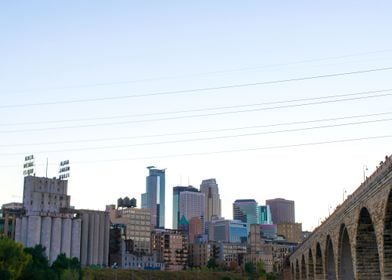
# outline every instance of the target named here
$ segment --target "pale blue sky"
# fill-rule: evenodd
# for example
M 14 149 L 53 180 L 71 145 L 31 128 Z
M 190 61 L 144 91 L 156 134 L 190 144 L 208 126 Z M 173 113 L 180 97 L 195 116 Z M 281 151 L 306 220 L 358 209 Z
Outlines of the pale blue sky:
M 362 181 L 364 164 L 372 171 L 384 156 L 391 153 L 391 138 L 279 149 L 258 149 L 268 147 L 392 135 L 390 114 L 332 121 L 244 129 L 249 127 L 392 112 L 392 90 L 379 93 L 385 96 L 329 103 L 228 114 L 219 114 L 229 109 L 174 114 L 173 112 L 228 106 L 235 106 L 391 89 L 391 70 L 298 81 L 225 89 L 87 102 L 63 103 L 72 100 L 138 95 L 272 81 L 392 67 L 391 3 L 386 1 L 102 1 L 12 1 L 0 4 L 0 151 L 2 161 L 0 171 L 0 203 L 22 200 L 22 167 L 24 155 L 33 153 L 36 158 L 38 176 L 45 175 L 45 161 L 49 160 L 49 176 L 56 176 L 57 164 L 64 159 L 70 159 L 72 169 L 69 189 L 72 204 L 79 208 L 102 209 L 121 196 L 135 196 L 140 204 L 140 195 L 145 189 L 146 166 L 153 165 L 167 169 L 167 227 L 171 226 L 171 188 L 175 185 L 189 183 L 198 187 L 202 179 L 215 177 L 219 185 L 225 218 L 232 218 L 232 204 L 235 199 L 255 198 L 262 205 L 266 199 L 281 197 L 296 200 L 296 221 L 304 223 L 304 229 L 311 229 L 328 214 L 328 209 L 341 203 L 344 189 L 351 193 Z M 349 123 L 359 124 L 281 133 L 275 131 Z M 58 101 L 56 105 L 15 106 Z M 217 154 L 213 152 L 257 149 L 253 151 Z M 220 113 L 214 116 L 184 117 L 207 113 Z M 235 111 L 262 107 L 250 106 L 228 110 Z M 199 141 L 194 138 L 219 138 Z M 314 100 L 285 104 L 302 104 Z M 187 134 L 207 130 L 213 132 Z M 177 156 L 198 153 L 202 155 Z M 254 133 L 259 135 L 238 136 Z M 152 115 L 164 112 L 170 114 Z

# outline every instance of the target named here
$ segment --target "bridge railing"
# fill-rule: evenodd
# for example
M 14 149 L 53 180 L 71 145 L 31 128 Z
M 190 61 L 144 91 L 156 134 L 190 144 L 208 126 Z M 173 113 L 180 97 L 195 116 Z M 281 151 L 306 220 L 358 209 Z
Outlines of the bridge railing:
M 384 178 L 388 176 L 388 173 L 391 173 L 392 178 L 392 154 L 390 157 L 386 156 L 384 161 L 380 162 L 380 164 L 373 173 L 362 182 L 360 186 L 350 195 L 346 199 L 343 203 L 338 205 L 335 209 L 333 213 L 329 216 L 317 227 L 314 230 L 293 252 L 292 255 L 301 248 L 307 243 L 314 239 L 321 232 L 325 232 L 325 228 L 328 227 L 334 226 L 338 223 L 340 223 L 343 218 L 350 213 L 350 212 L 359 202 L 363 200 L 365 196 L 371 196 L 376 193 L 378 189 L 381 185 L 377 183 Z

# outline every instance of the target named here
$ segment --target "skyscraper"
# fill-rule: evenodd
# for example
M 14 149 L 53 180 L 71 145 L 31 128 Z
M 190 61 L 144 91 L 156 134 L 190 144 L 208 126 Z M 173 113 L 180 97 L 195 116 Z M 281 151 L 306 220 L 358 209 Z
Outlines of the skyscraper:
M 158 169 L 153 166 L 148 166 L 149 174 L 146 178 L 146 193 L 142 193 L 142 208 L 150 209 L 151 213 L 151 223 L 154 227 L 159 228 L 164 228 L 165 224 L 165 169 Z
M 203 180 L 200 186 L 200 192 L 204 193 L 205 195 L 205 222 L 210 221 L 213 216 L 220 218 L 221 216 L 221 202 L 219 194 L 218 184 L 217 184 L 215 179 L 206 179 L 208 180 Z
M 295 223 L 295 210 L 294 201 L 288 200 L 281 198 L 278 198 L 274 199 L 266 200 L 266 205 L 269 205 L 271 211 L 272 217 L 272 219 L 275 224 L 286 223 Z
M 179 206 L 180 218 L 185 217 L 188 222 L 189 222 L 191 218 L 196 217 L 200 218 L 204 221 L 204 209 L 205 197 L 204 193 L 196 192 L 191 192 L 185 191 L 180 193 Z
M 178 229 L 178 225 L 181 218 L 180 213 L 180 193 L 185 191 L 190 192 L 199 192 L 197 189 L 192 186 L 177 186 L 173 188 L 173 229 Z
M 256 224 L 258 223 L 257 214 L 257 202 L 253 199 L 240 199 L 235 201 L 233 204 L 233 219 L 236 220 L 243 221 L 241 222 L 247 223 L 249 230 L 251 224 Z
M 259 205 L 257 208 L 258 219 L 258 223 L 261 224 L 271 224 L 273 223 L 272 218 L 271 212 L 270 210 L 270 206 L 268 205 Z

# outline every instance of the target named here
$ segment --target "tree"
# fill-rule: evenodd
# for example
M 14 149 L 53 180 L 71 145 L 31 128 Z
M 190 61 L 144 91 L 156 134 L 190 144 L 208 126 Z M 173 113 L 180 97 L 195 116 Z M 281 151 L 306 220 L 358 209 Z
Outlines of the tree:
M 215 270 L 218 266 L 217 262 L 216 262 L 215 258 L 210 258 L 207 263 L 207 267 L 210 269 Z
M 5 269 L 0 269 L 0 279 L 4 280 L 8 280 L 11 279 L 11 275 L 9 271 Z
M 76 258 L 67 258 L 65 254 L 61 253 L 53 263 L 52 268 L 55 272 L 60 280 L 62 279 L 66 279 L 75 280 L 81 279 L 81 268 L 79 260 Z
M 46 280 L 56 279 L 56 276 L 53 270 L 50 269 L 48 260 L 45 254 L 45 248 L 41 245 L 37 245 L 32 248 L 25 248 L 24 251 L 25 253 L 30 255 L 32 259 L 31 260 L 24 270 L 21 279 L 24 280 Z
M 265 268 L 265 265 L 263 261 L 259 261 L 256 265 L 256 273 L 257 277 L 264 277 L 264 279 L 267 275 Z
M 23 251 L 23 247 L 22 244 L 14 242 L 13 240 L 6 238 L 2 238 L 0 241 L 0 273 L 1 279 L 18 279 L 21 275 L 23 271 L 28 264 L 31 260 L 31 256 L 27 254 Z
M 252 262 L 246 262 L 244 268 L 245 272 L 249 275 L 252 276 L 254 272 L 254 266 Z

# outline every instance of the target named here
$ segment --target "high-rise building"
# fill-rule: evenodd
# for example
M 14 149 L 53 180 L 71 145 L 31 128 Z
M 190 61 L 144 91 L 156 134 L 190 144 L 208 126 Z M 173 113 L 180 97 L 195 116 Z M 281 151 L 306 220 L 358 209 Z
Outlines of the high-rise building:
M 233 204 L 233 219 L 235 220 L 239 220 L 245 223 L 247 223 L 249 230 L 251 224 L 256 224 L 258 223 L 257 214 L 257 202 L 253 199 L 240 199 L 235 201 Z
M 157 228 L 165 228 L 165 169 L 158 169 L 153 166 L 148 166 L 149 174 L 146 178 L 146 193 L 142 193 L 142 208 L 150 209 L 151 213 L 151 223 Z
M 188 222 L 189 222 L 191 218 L 196 217 L 200 218 L 204 220 L 204 210 L 205 197 L 204 193 L 196 192 L 191 192 L 185 191 L 180 193 L 179 203 L 180 208 L 179 206 L 180 218 L 185 217 Z
M 181 218 L 180 213 L 180 193 L 185 191 L 190 192 L 199 192 L 197 189 L 192 186 L 175 186 L 177 187 L 173 187 L 173 220 L 172 218 L 173 224 L 173 229 L 178 229 L 179 222 Z
M 269 205 L 272 216 L 272 219 L 275 224 L 286 223 L 295 223 L 295 206 L 294 201 L 288 200 L 281 198 L 278 198 L 274 199 L 266 200 L 266 205 Z
M 221 216 L 221 202 L 219 194 L 218 184 L 217 184 L 215 179 L 206 179 L 208 180 L 203 180 L 200 186 L 200 192 L 204 193 L 205 195 L 205 221 L 211 221 L 212 217 L 216 217 L 220 218 Z
M 257 207 L 258 223 L 261 224 L 271 224 L 273 223 L 272 218 L 271 212 L 270 210 L 270 206 L 268 205 L 260 205 Z

